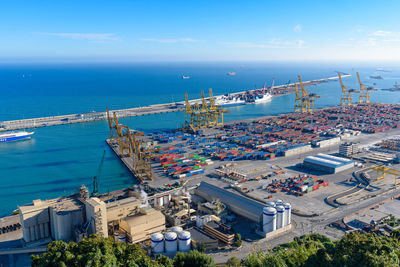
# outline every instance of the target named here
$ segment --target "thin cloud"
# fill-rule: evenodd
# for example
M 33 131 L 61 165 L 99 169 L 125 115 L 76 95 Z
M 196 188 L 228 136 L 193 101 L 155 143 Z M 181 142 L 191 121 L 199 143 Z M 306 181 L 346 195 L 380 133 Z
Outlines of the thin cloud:
M 380 30 L 376 31 L 374 33 L 370 34 L 371 36 L 382 37 L 388 37 L 398 35 L 398 33 L 394 33 L 389 31 L 385 31 Z
M 118 38 L 115 33 L 59 33 L 39 32 L 35 32 L 32 34 L 46 36 L 51 36 L 70 39 L 79 40 L 84 40 L 94 42 L 95 42 L 115 41 L 119 39 Z
M 248 48 L 246 49 L 252 48 L 265 49 L 269 49 L 290 48 L 303 48 L 304 46 L 304 40 L 292 41 L 285 41 L 278 39 L 272 39 L 267 43 L 263 43 L 243 42 L 224 42 L 223 44 L 230 47 L 243 48 Z
M 139 40 L 151 42 L 164 43 L 192 43 L 203 42 L 203 40 L 199 40 L 190 38 L 186 38 L 172 39 L 164 39 L 146 38 L 142 38 Z
M 302 26 L 299 24 L 295 25 L 295 27 L 293 29 L 293 31 L 298 32 L 298 33 L 302 31 Z

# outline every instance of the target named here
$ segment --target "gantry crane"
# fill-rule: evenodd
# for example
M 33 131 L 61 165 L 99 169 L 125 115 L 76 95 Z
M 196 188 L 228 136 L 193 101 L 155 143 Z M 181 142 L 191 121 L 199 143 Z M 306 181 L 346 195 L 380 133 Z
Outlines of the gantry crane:
M 132 131 L 128 126 L 119 124 L 116 112 L 113 113 L 113 116 L 110 116 L 108 108 L 107 109 L 107 113 L 110 130 L 110 140 L 118 144 L 119 154 L 120 158 L 129 157 L 132 163 L 131 169 L 134 175 L 138 178 L 143 182 L 147 179 L 152 180 L 151 163 L 150 155 L 147 154 L 142 145 L 143 141 L 139 137 L 145 134 L 142 132 L 136 131 Z
M 314 93 L 308 93 L 303 84 L 300 75 L 298 75 L 299 83 L 301 90 L 301 97 L 297 87 L 297 83 L 295 84 L 296 88 L 296 92 L 295 109 L 296 110 L 301 109 L 298 111 L 304 112 L 313 111 L 315 99 L 320 97 L 320 96 Z
M 353 96 L 354 93 L 358 93 L 360 92 L 353 89 L 348 89 L 344 84 L 342 80 L 341 74 L 342 73 L 338 72 L 338 75 L 342 91 L 341 92 L 341 105 L 350 105 L 352 104 Z
M 299 90 L 298 88 L 298 84 L 296 82 L 295 84 L 295 112 L 306 112 L 305 107 L 305 106 L 302 100 L 303 100 L 302 94 Z
M 366 87 L 361 81 L 359 73 L 357 71 L 357 75 L 360 87 L 359 99 L 359 103 L 370 103 L 370 99 L 371 91 L 377 91 L 377 89 L 370 87 Z
M 382 165 L 374 165 L 370 167 L 370 168 L 376 171 L 377 171 L 377 180 L 384 179 L 386 175 L 386 174 L 390 174 L 394 176 L 394 188 L 396 189 L 397 182 L 397 178 L 400 177 L 400 171 L 393 169 L 387 167 Z
M 190 104 L 187 93 L 185 93 L 185 106 L 186 104 L 185 121 L 184 130 L 196 133 L 198 129 L 219 126 L 223 125 L 223 113 L 229 112 L 223 109 L 216 105 L 215 106 L 215 101 L 212 93 L 212 89 L 209 89 L 209 97 L 208 104 L 203 91 L 201 91 L 201 102 L 199 103 Z

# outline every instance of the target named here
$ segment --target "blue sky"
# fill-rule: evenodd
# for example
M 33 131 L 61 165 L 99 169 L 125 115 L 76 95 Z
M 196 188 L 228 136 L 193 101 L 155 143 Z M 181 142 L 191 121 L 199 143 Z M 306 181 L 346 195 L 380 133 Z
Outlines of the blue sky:
M 41 60 L 66 60 L 155 61 L 224 61 L 237 60 L 242 61 L 265 60 L 333 60 L 344 61 L 375 60 L 400 61 L 400 0 L 370 1 L 302 1 L 298 0 L 252 1 L 219 0 L 207 1 L 120 1 L 58 0 L 42 1 L 38 0 L 22 1 L 14 0 L 0 2 L 0 59 L 7 60 L 32 59 Z

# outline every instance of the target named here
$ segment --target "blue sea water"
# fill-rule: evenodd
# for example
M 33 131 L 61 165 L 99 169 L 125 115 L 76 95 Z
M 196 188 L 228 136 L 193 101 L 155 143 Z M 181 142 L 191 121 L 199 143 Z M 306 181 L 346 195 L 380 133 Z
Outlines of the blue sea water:
M 276 85 L 298 80 L 296 75 L 301 73 L 303 80 L 319 79 L 336 75 L 336 70 L 353 74 L 353 77 L 344 79 L 345 84 L 350 88 L 359 88 L 354 71 L 359 71 L 364 83 L 370 85 L 376 83 L 376 88 L 390 88 L 396 81 L 400 83 L 400 66 L 391 66 L 387 68 L 392 72 L 377 72 L 375 67 L 382 67 L 376 63 L 350 64 L 273 63 L 140 63 L 135 64 L 68 64 L 0 65 L 0 121 L 44 116 L 97 111 L 104 111 L 107 106 L 111 109 L 134 107 L 183 100 L 184 92 L 188 92 L 190 98 L 198 98 L 202 89 L 208 92 L 208 88 L 213 88 L 214 95 L 262 87 L 265 81 L 269 87 L 274 76 Z M 28 203 L 35 199 L 47 199 L 72 193 L 83 183 L 91 189 L 92 177 L 96 174 L 104 148 L 106 152 L 105 162 L 99 178 L 100 192 L 106 192 L 132 185 L 137 182 L 106 146 L 104 142 L 109 133 L 107 123 L 102 121 L 88 123 L 38 128 L 32 140 L 0 144 L 0 215 L 8 214 L 19 205 Z M 230 113 L 224 118 L 228 121 L 289 112 L 293 111 L 294 95 L 287 95 L 275 98 L 269 103 L 236 107 L 230 108 Z M 134 128 L 146 131 L 162 129 L 174 129 L 180 126 L 184 119 L 184 112 L 121 119 L 122 123 Z M 309 90 L 319 94 L 323 97 L 317 100 L 315 106 L 320 107 L 339 105 L 340 97 L 339 83 L 336 81 L 309 87 Z M 400 99 L 400 92 L 373 91 L 372 101 L 390 103 L 398 103 Z M 384 80 L 375 80 L 368 76 L 381 74 Z M 229 71 L 235 71 L 237 76 L 226 76 Z M 191 79 L 183 80 L 181 75 L 189 75 Z

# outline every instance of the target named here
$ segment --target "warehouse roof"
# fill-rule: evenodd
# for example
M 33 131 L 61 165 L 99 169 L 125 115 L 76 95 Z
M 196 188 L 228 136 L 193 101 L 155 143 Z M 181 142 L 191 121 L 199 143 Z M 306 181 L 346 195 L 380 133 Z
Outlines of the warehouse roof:
M 242 196 L 226 190 L 213 185 L 206 182 L 201 182 L 199 186 L 195 189 L 198 190 L 208 195 L 218 199 L 228 207 L 234 206 L 241 209 L 254 214 L 258 216 L 261 216 L 264 205 L 251 199 Z
M 333 156 L 324 154 L 319 154 L 315 156 L 309 156 L 304 159 L 304 162 L 321 165 L 324 166 L 332 168 L 336 168 L 341 167 L 347 165 L 354 164 L 354 161 L 347 159 Z

